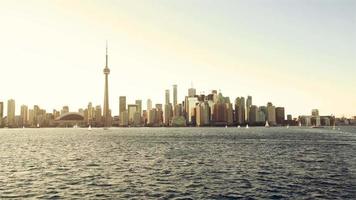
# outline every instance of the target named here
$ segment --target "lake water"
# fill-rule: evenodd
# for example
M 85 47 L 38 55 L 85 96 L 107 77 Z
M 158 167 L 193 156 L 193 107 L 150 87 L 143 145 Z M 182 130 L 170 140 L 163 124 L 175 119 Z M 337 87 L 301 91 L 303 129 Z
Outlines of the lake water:
M 340 130 L 302 128 L 285 128 L 158 128 L 113 128 L 108 130 L 96 129 L 89 131 L 85 129 L 0 129 L 0 199 L 9 198 L 27 198 L 114 199 L 236 199 L 240 198 L 255 199 L 279 199 L 283 198 L 306 199 L 356 199 L 356 127 L 340 127 Z

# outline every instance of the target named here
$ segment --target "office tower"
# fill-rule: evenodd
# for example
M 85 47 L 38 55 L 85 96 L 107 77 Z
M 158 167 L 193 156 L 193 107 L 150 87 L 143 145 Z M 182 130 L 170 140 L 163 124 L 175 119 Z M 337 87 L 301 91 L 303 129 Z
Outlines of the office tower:
M 157 126 L 161 126 L 163 122 L 163 113 L 162 104 L 157 104 L 155 106 L 156 108 L 156 112 L 155 121 L 156 119 L 155 123 Z
M 317 117 L 315 116 L 319 116 L 319 110 L 317 109 L 312 109 L 312 113 L 311 111 L 312 115 L 312 116 Z
M 20 113 L 21 121 L 21 125 L 23 126 L 27 126 L 28 120 L 28 107 L 26 105 L 22 105 L 21 108 L 21 115 Z
M 172 105 L 173 104 L 165 104 L 164 115 L 164 124 L 167 126 L 169 126 L 171 122 L 173 114 Z
M 61 115 L 65 114 L 69 112 L 69 107 L 67 106 L 63 106 L 62 110 L 61 111 Z M 36 106 L 38 109 L 36 110 L 39 110 L 39 108 L 40 107 Z
M 287 115 L 287 120 L 290 121 L 292 120 L 292 115 L 290 114 Z
M 319 110 L 317 109 L 313 109 L 312 112 L 312 116 L 311 121 L 312 119 L 312 124 L 316 126 L 320 126 L 321 122 L 321 119 L 319 115 Z
M 106 63 L 105 67 L 103 71 L 105 76 L 105 83 L 104 100 L 103 117 L 103 123 L 104 127 L 108 127 L 111 126 L 110 121 L 111 121 L 110 117 L 111 118 L 109 111 L 109 101 L 108 80 L 108 76 L 110 73 L 110 69 L 108 67 L 108 49 L 106 44 Z
M 15 100 L 11 99 L 9 101 L 8 99 L 7 110 L 7 123 L 8 127 L 15 127 Z
M 259 120 L 259 110 L 257 106 L 253 105 L 251 105 L 249 109 L 249 124 L 252 125 L 256 124 Z
M 189 88 L 188 91 L 188 97 L 194 97 L 196 94 L 196 89 L 194 88 Z
M 152 109 L 148 110 L 148 117 L 147 121 L 149 122 L 147 122 L 148 126 L 155 126 L 156 118 L 157 110 L 155 109 L 150 108 Z
M 122 112 L 126 111 L 126 96 L 120 96 L 119 99 L 119 114 L 120 116 Z
M 250 96 L 248 96 L 246 102 L 246 121 L 249 122 L 249 111 L 252 104 L 252 97 Z
M 245 123 L 245 101 L 244 97 L 237 97 L 235 101 L 235 119 L 237 123 L 237 124 L 241 125 Z
M 120 124 L 119 122 L 120 126 L 121 126 L 125 127 L 129 125 L 129 121 L 128 112 L 127 110 L 123 111 L 122 111 L 120 115 Z
M 209 104 L 206 102 L 200 102 L 196 107 L 196 122 L 197 126 L 208 126 L 210 123 L 210 111 Z
M 3 110 L 4 112 L 4 106 L 3 102 L 0 102 L 0 127 L 3 127 L 3 119 L 4 115 L 3 117 L 4 113 Z
M 177 85 L 173 85 L 173 107 L 175 107 L 176 106 L 178 102 L 177 101 Z
M 285 121 L 285 111 L 284 107 L 276 107 L 276 123 L 279 125 L 283 125 Z
M 228 101 L 227 100 L 225 104 L 226 108 L 226 119 L 227 125 L 232 125 L 234 121 L 233 116 L 233 106 L 230 102 L 229 99 L 227 99 Z
M 213 109 L 213 116 L 212 118 L 214 125 L 227 125 L 227 113 L 226 104 L 221 102 L 218 102 L 214 104 Z
M 95 109 L 93 107 L 91 102 L 89 102 L 87 108 L 87 123 L 90 125 L 94 118 L 95 113 Z
M 102 109 L 100 105 L 97 105 L 95 108 L 95 120 L 96 126 L 101 126 L 103 121 L 102 120 Z
M 269 102 L 267 105 L 267 120 L 270 126 L 271 125 L 276 125 L 276 113 L 275 106 L 271 105 L 273 104 Z
M 193 96 L 189 96 L 191 97 L 186 97 L 186 111 L 188 123 L 192 123 L 194 122 L 193 117 L 195 117 L 195 111 L 194 113 L 196 105 L 198 102 L 199 104 L 198 98 Z
M 266 122 L 266 118 L 267 108 L 264 106 L 260 106 L 258 109 L 258 111 L 257 122 L 261 123 L 265 123 Z
M 142 113 L 142 100 L 136 100 L 135 103 L 137 106 L 138 111 L 137 109 L 137 111 L 140 115 L 141 117 Z
M 165 104 L 169 104 L 170 102 L 170 91 L 169 90 L 165 90 Z
M 151 110 L 152 108 L 152 100 L 151 99 L 147 99 L 147 111 Z
M 136 104 L 128 104 L 128 117 L 129 125 L 132 125 L 134 121 L 135 113 L 138 112 L 138 105 Z
M 174 107 L 173 116 L 175 117 L 184 115 L 183 114 L 182 104 L 176 104 Z

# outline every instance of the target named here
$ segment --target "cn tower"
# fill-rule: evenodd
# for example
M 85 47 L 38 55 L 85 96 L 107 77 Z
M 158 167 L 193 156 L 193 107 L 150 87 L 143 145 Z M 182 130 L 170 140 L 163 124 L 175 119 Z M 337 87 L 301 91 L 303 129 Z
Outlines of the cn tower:
M 110 73 L 110 69 L 108 67 L 108 46 L 106 41 L 106 63 L 105 67 L 103 71 L 105 76 L 105 85 L 104 100 L 103 117 L 103 123 L 104 127 L 108 127 L 111 126 L 110 122 L 111 122 L 110 118 L 111 118 L 109 110 L 109 102 L 108 85 L 108 76 Z

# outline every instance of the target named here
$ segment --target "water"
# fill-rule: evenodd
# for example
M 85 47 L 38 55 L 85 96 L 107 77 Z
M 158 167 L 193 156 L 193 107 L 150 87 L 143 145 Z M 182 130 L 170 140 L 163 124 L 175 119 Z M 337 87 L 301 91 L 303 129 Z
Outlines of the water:
M 53 199 L 57 198 L 100 199 L 126 199 L 130 198 L 143 199 L 234 199 L 242 198 L 259 199 L 282 199 L 286 198 L 303 199 L 356 199 L 356 127 L 343 127 L 339 130 L 300 128 L 252 128 L 248 129 L 224 128 L 139 128 L 122 129 L 116 128 L 107 130 L 99 129 L 88 130 L 80 129 L 0 129 L 0 199 L 9 198 L 36 198 Z

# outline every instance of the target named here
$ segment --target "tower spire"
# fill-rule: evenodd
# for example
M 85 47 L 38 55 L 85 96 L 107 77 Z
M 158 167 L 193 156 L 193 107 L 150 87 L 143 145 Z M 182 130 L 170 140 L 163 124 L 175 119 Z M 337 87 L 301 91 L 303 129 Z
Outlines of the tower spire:
M 108 68 L 108 42 L 106 39 L 106 63 L 105 67 Z

